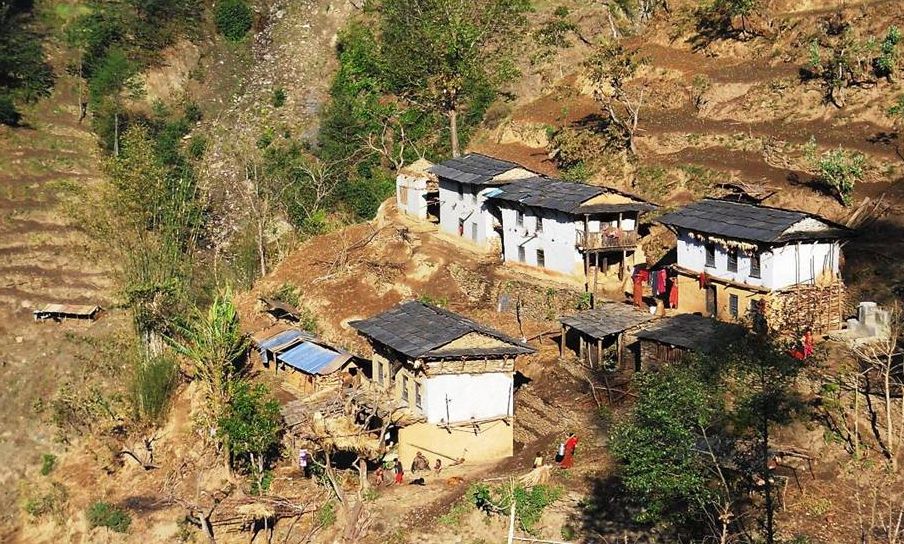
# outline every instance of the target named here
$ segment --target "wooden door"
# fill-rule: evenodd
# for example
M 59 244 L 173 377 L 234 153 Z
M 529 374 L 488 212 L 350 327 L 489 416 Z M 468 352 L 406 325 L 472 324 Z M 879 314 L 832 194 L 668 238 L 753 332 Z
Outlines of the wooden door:
M 717 294 L 715 285 L 711 285 L 706 288 L 706 310 L 707 314 L 711 317 L 717 317 Z

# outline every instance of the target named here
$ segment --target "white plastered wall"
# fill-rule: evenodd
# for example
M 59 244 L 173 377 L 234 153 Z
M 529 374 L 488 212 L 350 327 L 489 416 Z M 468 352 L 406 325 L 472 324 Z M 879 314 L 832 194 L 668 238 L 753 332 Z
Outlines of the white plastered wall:
M 512 415 L 513 406 L 512 402 L 513 378 L 510 372 L 498 372 L 496 373 L 464 374 L 447 374 L 425 377 L 420 379 L 423 388 L 422 411 L 428 423 L 439 424 L 449 422 L 454 423 L 508 416 Z

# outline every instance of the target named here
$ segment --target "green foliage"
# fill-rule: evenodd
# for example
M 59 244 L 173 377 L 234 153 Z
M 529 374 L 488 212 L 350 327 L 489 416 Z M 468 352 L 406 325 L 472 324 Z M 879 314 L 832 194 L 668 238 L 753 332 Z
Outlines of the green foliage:
M 448 297 L 442 296 L 434 296 L 426 293 L 422 294 L 418 297 L 418 301 L 436 306 L 442 308 L 447 308 L 449 302 Z
M 56 465 L 56 461 L 57 459 L 55 455 L 48 453 L 42 454 L 42 463 L 40 473 L 43 476 L 48 476 L 52 472 Z
M 267 297 L 290 305 L 297 308 L 301 305 L 301 294 L 299 288 L 293 284 L 286 282 L 272 292 L 268 293 Z
M 711 0 L 696 11 L 698 22 L 698 29 L 701 33 L 710 37 L 718 37 L 743 38 L 749 36 L 751 32 L 748 26 L 748 19 L 760 10 L 760 0 Z
M 163 355 L 149 358 L 140 357 L 135 367 L 130 391 L 132 405 L 136 418 L 147 423 L 158 423 L 162 421 L 167 413 L 172 397 L 179 383 L 179 368 L 175 361 Z
M 49 516 L 62 517 L 70 496 L 65 486 L 58 482 L 52 482 L 47 492 L 36 496 L 29 496 L 23 504 L 23 508 L 30 516 L 35 517 Z
M 336 504 L 331 500 L 322 504 L 316 511 L 314 516 L 317 525 L 324 528 L 331 527 L 337 520 Z
M 239 466 L 245 466 L 258 476 L 260 482 L 264 479 L 265 471 L 269 464 L 279 453 L 284 428 L 278 401 L 270 396 L 270 392 L 264 384 L 251 384 L 246 381 L 238 381 L 233 387 L 232 395 L 226 408 L 218 421 L 218 434 Z M 257 490 L 267 489 L 259 483 Z
M 558 6 L 553 12 L 550 18 L 543 22 L 533 33 L 533 37 L 539 49 L 531 61 L 537 63 L 551 58 L 558 49 L 572 48 L 573 44 L 571 34 L 577 34 L 579 30 L 577 24 L 570 19 L 570 10 L 564 6 Z
M 808 152 L 812 164 L 816 171 L 815 182 L 821 185 L 831 192 L 846 206 L 852 203 L 854 188 L 862 180 L 865 173 L 866 157 L 858 152 L 849 152 L 840 147 L 823 153 L 816 157 L 812 146 Z
M 629 421 L 616 426 L 612 433 L 610 445 L 613 453 L 622 465 L 622 478 L 632 500 L 643 506 L 636 518 L 639 522 L 652 523 L 667 521 L 688 522 L 701 516 L 711 497 L 708 474 L 697 447 L 702 432 L 710 427 L 718 410 L 719 400 L 694 367 L 674 365 L 655 372 L 642 372 L 635 377 L 639 397 Z
M 474 509 L 474 504 L 467 497 L 463 497 L 452 505 L 449 511 L 438 518 L 439 523 L 445 526 L 453 528 L 460 527 L 463 519 L 466 514 Z
M 588 292 L 582 292 L 579 296 L 576 304 L 574 309 L 581 311 L 590 309 L 592 300 L 592 294 Z
M 53 84 L 53 71 L 46 61 L 40 36 L 32 31 L 32 1 L 12 1 L 0 3 L 0 124 L 15 126 L 19 124 L 21 117 L 15 105 L 16 101 L 30 102 L 48 94 Z
M 91 528 L 98 527 L 106 527 L 117 533 L 124 533 L 128 532 L 131 522 L 131 516 L 124 510 L 107 502 L 98 501 L 91 504 L 86 511 L 86 516 Z
M 206 414 L 211 422 L 216 422 L 226 415 L 237 386 L 247 387 L 241 379 L 246 369 L 246 353 L 249 341 L 246 335 L 241 332 L 238 313 L 233 301 L 231 291 L 226 289 L 215 296 L 206 313 L 195 307 L 187 321 L 176 323 L 174 327 L 175 334 L 168 339 L 173 348 L 192 363 L 195 378 L 207 398 Z
M 194 159 L 199 159 L 203 156 L 207 149 L 208 141 L 206 137 L 202 135 L 198 135 L 191 138 L 189 145 L 188 152 L 189 156 Z
M 219 32 L 227 39 L 233 42 L 242 40 L 251 28 L 253 23 L 253 12 L 248 4 L 245 0 L 221 0 L 216 4 L 214 16 L 216 26 Z
M 897 26 L 892 26 L 888 28 L 885 36 L 879 46 L 879 55 L 875 61 L 875 68 L 877 76 L 890 78 L 896 73 L 899 57 L 898 46 L 902 38 L 902 34 L 900 30 Z
M 252 478 L 250 485 L 250 491 L 251 495 L 260 496 L 265 495 L 270 488 L 274 477 L 272 470 L 264 470 L 263 473 L 256 478 Z
M 902 94 L 892 106 L 888 110 L 888 115 L 894 117 L 900 121 L 904 121 L 904 94 Z
M 557 501 L 563 495 L 563 489 L 559 487 L 540 484 L 527 488 L 521 484 L 508 485 L 504 484 L 493 487 L 482 483 L 471 485 L 468 491 L 467 495 L 476 507 L 490 514 L 494 513 L 508 515 L 513 499 L 515 503 L 515 513 L 521 529 L 531 534 L 535 534 L 535 526 L 539 522 L 546 507 Z
M 274 89 L 271 99 L 271 104 L 276 108 L 280 108 L 285 104 L 287 97 L 286 91 L 282 87 Z

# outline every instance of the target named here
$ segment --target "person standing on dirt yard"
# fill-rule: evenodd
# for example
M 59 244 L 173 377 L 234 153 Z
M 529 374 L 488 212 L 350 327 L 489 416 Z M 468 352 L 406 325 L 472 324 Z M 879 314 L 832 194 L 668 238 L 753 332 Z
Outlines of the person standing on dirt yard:
M 573 466 L 573 458 L 578 441 L 578 437 L 572 432 L 570 432 L 567 439 L 564 444 L 564 452 L 560 467 L 567 470 Z
M 395 480 L 394 480 L 396 484 L 403 484 L 403 478 L 404 472 L 402 464 L 400 460 L 396 459 L 393 467 L 395 475 Z

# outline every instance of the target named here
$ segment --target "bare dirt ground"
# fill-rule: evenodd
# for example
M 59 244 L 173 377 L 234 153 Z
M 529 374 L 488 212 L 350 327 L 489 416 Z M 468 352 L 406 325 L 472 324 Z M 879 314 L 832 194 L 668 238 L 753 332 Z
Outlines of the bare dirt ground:
M 0 127 L 0 234 L 0 380 L 3 384 L 0 399 L 0 458 L 4 459 L 0 472 L 3 491 L 0 499 L 0 541 L 18 510 L 16 481 L 33 469 L 42 453 L 59 452 L 60 446 L 53 441 L 53 430 L 35 410 L 34 402 L 49 401 L 61 382 L 72 378 L 71 373 L 81 367 L 77 357 L 78 349 L 67 339 L 76 336 L 102 337 L 116 330 L 120 322 L 108 317 L 96 323 L 34 324 L 31 312 L 43 304 L 53 302 L 109 306 L 111 291 L 110 273 L 89 249 L 89 242 L 83 230 L 71 218 L 70 207 L 94 205 L 79 200 L 81 189 L 97 183 L 99 166 L 95 140 L 87 126 L 78 123 L 78 108 L 71 78 L 64 76 L 58 80 L 53 96 L 28 109 L 25 116 L 26 127 L 13 129 Z

